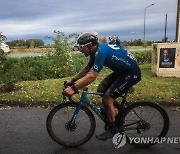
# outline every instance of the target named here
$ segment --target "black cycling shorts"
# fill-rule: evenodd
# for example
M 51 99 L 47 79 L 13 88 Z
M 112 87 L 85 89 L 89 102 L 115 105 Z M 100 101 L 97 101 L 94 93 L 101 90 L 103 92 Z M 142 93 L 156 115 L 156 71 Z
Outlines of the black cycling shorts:
M 107 96 L 107 95 L 110 96 L 115 99 L 122 95 L 123 94 L 131 87 L 137 83 L 141 80 L 141 71 L 139 67 L 140 66 L 136 66 L 132 69 L 124 72 L 118 73 L 120 72 L 113 72 L 106 77 L 99 85 L 97 89 L 98 92 L 102 92 L 103 93 Z

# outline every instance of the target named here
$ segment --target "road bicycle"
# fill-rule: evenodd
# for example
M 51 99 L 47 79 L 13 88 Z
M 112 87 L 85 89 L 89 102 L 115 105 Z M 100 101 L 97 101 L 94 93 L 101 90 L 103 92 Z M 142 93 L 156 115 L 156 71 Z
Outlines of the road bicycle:
M 106 113 L 103 109 L 96 105 L 96 103 L 91 100 L 88 95 L 96 96 L 95 95 L 103 96 L 103 93 L 93 92 L 89 92 L 86 87 L 82 92 L 79 102 L 75 102 L 72 98 L 74 97 L 69 97 L 69 101 L 65 102 L 64 101 L 58 105 L 53 108 L 48 115 L 46 122 L 47 131 L 53 140 L 58 143 L 64 146 L 69 147 L 76 147 L 81 145 L 87 142 L 93 135 L 95 131 L 96 125 L 96 121 L 92 111 L 96 113 L 105 124 L 104 129 L 107 130 L 108 128 Z M 126 137 L 126 142 L 133 145 L 137 147 L 148 147 L 157 143 L 150 142 L 152 143 L 138 143 L 134 141 L 130 143 L 129 137 L 148 137 L 159 138 L 163 137 L 167 134 L 169 127 L 169 118 L 167 112 L 159 105 L 152 102 L 146 101 L 142 101 L 130 104 L 126 101 L 128 90 L 122 97 L 122 103 L 116 102 L 114 104 L 117 113 L 115 119 L 116 126 L 120 133 L 125 133 Z

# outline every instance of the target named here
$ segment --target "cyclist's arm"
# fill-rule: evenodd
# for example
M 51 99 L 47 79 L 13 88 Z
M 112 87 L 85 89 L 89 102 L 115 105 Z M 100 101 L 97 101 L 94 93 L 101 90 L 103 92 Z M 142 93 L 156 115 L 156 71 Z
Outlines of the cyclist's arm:
M 94 57 L 91 57 L 89 62 L 87 66 L 89 66 L 87 67 L 91 69 L 91 70 L 84 78 L 81 82 L 79 82 L 73 86 L 73 90 L 84 88 L 86 86 L 90 84 L 95 80 L 96 80 L 97 77 L 99 72 L 100 72 L 103 66 L 106 55 L 106 54 L 103 53 L 105 52 L 100 52 L 100 50 L 94 59 L 92 58 Z M 77 77 L 79 76 L 74 76 Z
M 75 82 L 76 81 L 82 78 L 83 77 L 90 71 L 91 67 L 89 67 L 88 65 L 86 66 L 79 71 L 74 77 Z
M 80 89 L 90 84 L 95 80 L 96 80 L 97 77 L 99 72 L 100 72 L 103 66 L 104 62 L 104 60 L 106 56 L 103 52 L 98 52 L 98 54 L 97 54 L 95 59 L 93 60 L 95 61 L 93 66 L 91 66 L 93 63 L 86 66 L 90 66 L 92 67 L 91 71 L 87 74 L 83 80 L 75 85 L 76 89 Z
M 92 70 L 91 70 L 85 77 L 81 82 L 79 82 L 73 86 L 71 87 L 66 88 L 64 91 L 66 94 L 67 95 L 72 95 L 74 92 L 75 91 L 78 89 L 80 89 L 88 85 L 94 81 L 98 75 L 98 73 Z
M 78 89 L 80 89 L 88 85 L 94 81 L 94 79 L 95 81 L 98 75 L 98 73 L 92 70 L 84 77 L 84 79 L 80 82 L 79 82 L 74 86 Z
M 86 66 L 79 71 L 79 73 L 78 73 L 74 76 L 73 80 L 76 81 L 80 79 L 86 75 L 90 70 L 92 67 L 94 63 L 94 59 L 95 57 L 94 56 L 90 56 L 89 62 L 88 62 L 87 66 Z

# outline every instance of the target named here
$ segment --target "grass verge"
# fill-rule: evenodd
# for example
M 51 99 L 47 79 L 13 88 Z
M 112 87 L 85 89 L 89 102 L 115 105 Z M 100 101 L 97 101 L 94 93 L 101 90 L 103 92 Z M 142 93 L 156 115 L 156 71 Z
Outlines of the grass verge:
M 16 85 L 19 89 L 10 93 L 0 93 L 0 102 L 1 104 L 26 106 L 47 106 L 47 105 L 60 103 L 62 100 L 62 94 L 61 96 L 63 81 L 66 80 L 70 79 L 72 77 L 65 77 L 67 78 L 55 79 L 44 80 L 34 81 L 29 81 L 17 82 Z M 179 106 L 180 104 L 180 79 L 173 77 L 163 78 L 165 77 L 157 77 L 152 75 L 151 72 L 151 65 L 149 64 L 142 64 L 144 65 L 140 65 L 142 72 L 142 81 L 138 83 L 135 87 L 136 90 L 134 94 L 129 94 L 128 99 L 129 102 L 139 101 L 146 100 L 153 101 L 157 103 L 161 103 L 170 105 L 174 105 Z M 93 84 L 89 86 L 89 91 L 96 91 L 96 89 L 101 80 L 108 74 L 111 72 L 105 68 L 100 74 L 97 79 Z M 94 98 L 94 97 L 91 99 L 95 99 L 99 101 L 100 103 L 100 98 Z

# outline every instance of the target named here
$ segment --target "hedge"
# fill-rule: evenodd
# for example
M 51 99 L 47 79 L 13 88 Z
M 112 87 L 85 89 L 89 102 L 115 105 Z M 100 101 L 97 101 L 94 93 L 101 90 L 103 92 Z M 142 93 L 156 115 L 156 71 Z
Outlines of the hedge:
M 51 56 L 41 56 L 39 57 L 33 57 L 13 58 L 7 57 L 7 59 L 2 61 L 0 64 L 0 84 L 5 83 L 11 81 L 15 82 L 18 81 L 37 80 L 41 80 L 53 78 L 58 78 L 65 77 L 63 72 L 63 68 L 61 71 L 55 72 L 55 68 L 59 65 L 55 64 L 58 62 Z M 81 68 L 87 64 L 88 58 L 81 54 L 73 54 L 72 58 L 73 62 L 73 70 L 68 74 L 69 76 L 74 74 L 78 72 Z M 137 51 L 133 52 L 133 53 L 137 59 L 139 64 L 150 63 L 151 61 L 151 51 L 149 50 L 147 51 Z

